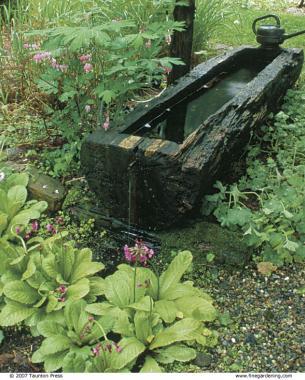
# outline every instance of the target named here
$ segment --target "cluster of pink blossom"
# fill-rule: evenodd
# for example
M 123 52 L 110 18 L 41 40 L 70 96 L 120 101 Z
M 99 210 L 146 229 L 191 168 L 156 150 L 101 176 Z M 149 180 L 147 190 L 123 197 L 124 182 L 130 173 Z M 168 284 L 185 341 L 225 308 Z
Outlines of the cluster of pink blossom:
M 31 224 L 31 228 L 24 236 L 24 240 L 29 240 L 33 235 L 34 234 L 39 230 L 39 225 L 38 221 L 33 221 Z M 21 228 L 20 226 L 17 226 L 15 229 L 16 234 L 18 235 L 20 234 L 22 229 Z
M 53 58 L 51 52 L 41 52 L 39 53 L 38 53 L 33 56 L 33 60 L 37 63 L 40 63 L 45 61 L 49 61 L 52 67 L 58 71 L 65 72 L 67 71 L 68 67 L 68 65 L 63 64 L 59 64 L 54 57 Z
M 109 129 L 110 125 L 110 118 L 109 113 L 106 113 L 105 116 L 105 121 L 102 126 L 105 131 L 107 131 Z
M 93 71 L 93 65 L 90 63 L 92 58 L 91 54 L 84 54 L 79 57 L 79 61 L 83 64 L 84 64 L 83 69 L 85 73 L 89 73 L 89 72 Z
M 58 302 L 65 302 L 66 298 L 65 299 L 65 295 L 68 289 L 65 285 L 60 285 L 55 291 L 57 295 L 57 298 Z
M 84 54 L 86 55 L 81 55 L 79 58 L 79 59 L 81 63 L 85 63 L 90 62 L 92 57 L 91 54 Z
M 55 69 L 62 72 L 66 72 L 68 68 L 68 65 L 64 64 L 58 64 L 55 58 L 51 58 L 51 66 Z
M 154 250 L 148 247 L 144 244 L 142 240 L 136 240 L 135 245 L 134 247 L 130 247 L 127 245 L 124 246 L 124 253 L 125 259 L 129 262 L 139 262 L 145 266 L 147 265 L 148 260 L 152 258 L 154 255 Z
M 89 73 L 89 72 L 93 71 L 93 67 L 92 64 L 88 63 L 86 63 L 83 68 L 85 72 L 85 73 Z
M 116 343 L 117 342 L 112 342 L 108 341 L 104 346 L 100 343 L 99 343 L 94 347 L 91 350 L 92 353 L 94 357 L 98 357 L 100 354 L 100 352 L 101 350 L 105 352 L 107 351 L 112 354 L 113 348 L 114 345 L 114 348 L 117 353 L 121 353 L 123 349 L 123 348 Z
M 53 234 L 54 236 L 57 232 L 57 231 L 54 225 L 50 223 L 49 222 L 46 226 L 47 231 Z
M 40 45 L 35 43 L 31 44 L 27 43 L 24 43 L 23 47 L 26 49 L 36 50 L 40 48 Z
M 33 60 L 37 63 L 38 63 L 42 62 L 46 60 L 50 60 L 52 57 L 51 53 L 46 51 L 47 52 L 42 52 L 38 53 L 33 56 Z

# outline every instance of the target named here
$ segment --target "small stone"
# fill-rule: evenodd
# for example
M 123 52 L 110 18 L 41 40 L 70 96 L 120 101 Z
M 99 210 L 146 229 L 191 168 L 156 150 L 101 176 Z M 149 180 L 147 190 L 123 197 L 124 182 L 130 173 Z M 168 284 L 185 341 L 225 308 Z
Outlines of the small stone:
M 28 187 L 30 195 L 33 199 L 46 201 L 48 204 L 48 209 L 51 211 L 56 211 L 60 209 L 62 204 L 65 197 L 65 189 L 58 180 L 46 175 L 41 173 L 35 168 L 31 167 L 29 171 L 31 175 L 30 180 Z
M 254 334 L 253 333 L 249 333 L 247 334 L 246 335 L 244 341 L 247 344 L 255 345 L 257 342 L 257 341 Z
M 212 356 L 210 354 L 204 353 L 197 353 L 197 355 L 194 361 L 194 364 L 200 367 L 209 367 L 211 365 L 212 361 Z

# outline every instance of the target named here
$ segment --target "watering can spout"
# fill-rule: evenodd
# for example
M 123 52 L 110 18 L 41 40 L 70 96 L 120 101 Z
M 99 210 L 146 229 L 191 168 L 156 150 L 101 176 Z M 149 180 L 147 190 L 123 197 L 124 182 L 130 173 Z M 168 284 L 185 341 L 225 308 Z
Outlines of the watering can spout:
M 286 34 L 284 34 L 283 38 L 284 36 L 284 40 L 294 37 L 298 36 L 299 35 L 305 34 L 305 30 L 297 32 L 294 33 Z

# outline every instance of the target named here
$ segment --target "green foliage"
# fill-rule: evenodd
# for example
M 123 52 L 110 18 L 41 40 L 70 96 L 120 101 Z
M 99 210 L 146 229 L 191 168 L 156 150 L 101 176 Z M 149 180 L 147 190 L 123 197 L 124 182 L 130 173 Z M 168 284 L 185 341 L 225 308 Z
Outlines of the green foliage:
M 67 302 L 64 312 L 64 318 L 58 322 L 45 321 L 38 323 L 38 332 L 46 338 L 39 349 L 33 355 L 33 362 L 44 362 L 46 371 L 53 371 L 60 368 L 65 372 L 121 372 L 132 371 L 137 365 L 139 357 L 144 358 L 144 363 L 140 372 L 162 372 L 161 365 L 177 361 L 186 362 L 195 358 L 196 352 L 191 346 L 196 343 L 203 346 L 215 344 L 216 333 L 207 328 L 204 323 L 213 321 L 217 315 L 210 298 L 197 289 L 190 282 L 180 283 L 181 278 L 192 260 L 192 255 L 187 250 L 177 255 L 164 273 L 158 278 L 149 268 L 133 268 L 128 265 L 120 265 L 115 273 L 104 280 L 103 289 L 105 300 L 101 302 L 87 304 L 83 299 L 76 302 Z M 113 341 L 108 338 L 107 333 L 116 339 Z
M 207 44 L 218 29 L 223 26 L 224 22 L 226 22 L 226 18 L 234 13 L 232 3 L 225 0 L 201 0 L 196 3 L 196 14 L 194 26 L 193 49 L 194 52 L 198 52 L 207 47 Z
M 246 241 L 249 245 L 260 249 L 259 261 L 270 262 L 278 266 L 287 263 L 303 261 L 305 257 L 305 226 L 304 222 L 305 198 L 305 167 L 304 163 L 305 151 L 304 117 L 305 113 L 304 100 L 304 91 L 291 91 L 288 94 L 282 111 L 278 114 L 262 128 L 260 140 L 262 148 L 257 145 L 250 147 L 248 158 L 248 165 L 247 174 L 236 184 L 229 187 L 217 182 L 215 186 L 220 192 L 206 197 L 203 206 L 203 211 L 207 214 L 212 211 L 223 226 L 233 229 L 242 229 Z
M 22 249 L 14 248 L 8 245 L 5 250 L 1 251 L 2 267 L 1 286 L 2 292 L 5 297 L 5 305 L 0 314 L 0 326 L 10 326 L 25 320 L 28 325 L 33 327 L 33 333 L 39 320 L 43 320 L 47 315 L 54 314 L 54 318 L 61 318 L 61 311 L 69 300 L 77 300 L 83 298 L 91 302 L 95 301 L 97 296 L 103 293 L 103 279 L 93 275 L 105 268 L 103 264 L 92 261 L 92 252 L 88 249 L 78 249 L 70 242 L 64 243 L 61 234 L 46 240 L 35 238 L 35 241 L 39 241 L 39 245 L 25 253 Z
M 87 13 L 91 22 L 77 19 L 76 24 L 29 32 L 26 37 L 29 39 L 40 38 L 44 40 L 42 47 L 48 54 L 42 58 L 37 51 L 33 58 L 37 61 L 35 69 L 40 72 L 40 76 L 35 81 L 40 91 L 58 101 L 45 107 L 50 124 L 59 128 L 65 143 L 63 150 L 49 153 L 47 158 L 55 176 L 62 175 L 74 162 L 79 153 L 80 143 L 83 136 L 95 127 L 107 129 L 124 117 L 123 108 L 128 100 L 141 89 L 150 87 L 154 81 L 162 80 L 165 67 L 170 67 L 174 64 L 183 64 L 179 59 L 164 57 L 161 51 L 165 43 L 165 37 L 175 30 L 183 30 L 183 24 L 169 20 L 149 22 L 139 26 L 135 22 L 119 18 L 115 20 L 106 17 L 100 12 L 93 19 L 91 11 Z M 28 51 L 27 55 L 33 55 L 32 51 Z
M 85 368 L 85 361 L 90 358 L 91 350 L 96 342 L 111 330 L 113 322 L 111 317 L 105 316 L 92 321 L 89 313 L 85 311 L 86 304 L 85 300 L 69 301 L 64 310 L 64 317 L 60 323 L 46 319 L 45 321 L 39 322 L 37 327 L 39 334 L 46 338 L 39 349 L 35 352 L 32 358 L 33 363 L 37 363 L 44 362 L 44 367 L 47 372 L 52 372 L 62 368 L 66 372 L 84 372 Z
M 13 240 L 18 238 L 16 231 L 16 228 L 19 234 L 25 230 L 31 220 L 38 219 L 42 212 L 46 210 L 47 206 L 46 202 L 27 201 L 28 192 L 26 188 L 29 180 L 28 174 L 24 173 L 6 174 L 7 171 L 4 168 L 0 170 L 4 174 L 4 178 L 0 183 L 0 239 L 5 240 Z

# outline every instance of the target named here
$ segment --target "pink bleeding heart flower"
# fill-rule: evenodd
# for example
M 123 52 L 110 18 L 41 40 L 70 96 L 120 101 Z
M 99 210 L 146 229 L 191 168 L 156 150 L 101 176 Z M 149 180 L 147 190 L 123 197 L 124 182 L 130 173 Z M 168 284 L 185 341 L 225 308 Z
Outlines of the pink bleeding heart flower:
M 87 62 L 84 66 L 84 69 L 85 73 L 91 73 L 89 72 L 93 71 L 93 67 L 92 64 L 88 63 Z

